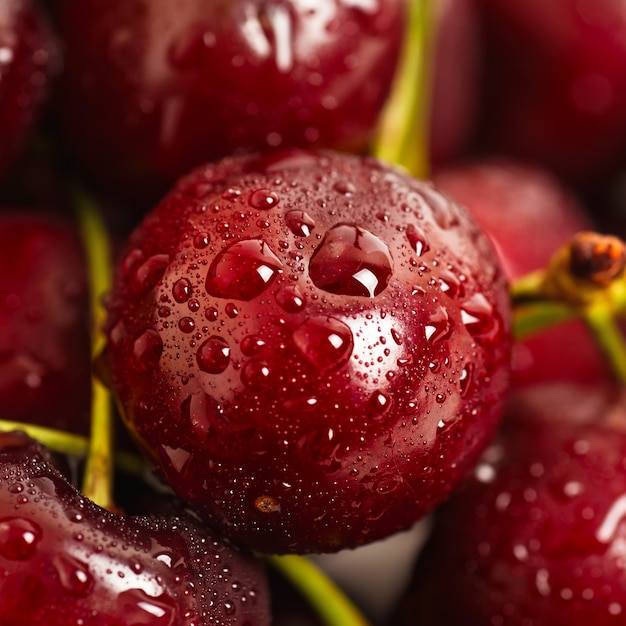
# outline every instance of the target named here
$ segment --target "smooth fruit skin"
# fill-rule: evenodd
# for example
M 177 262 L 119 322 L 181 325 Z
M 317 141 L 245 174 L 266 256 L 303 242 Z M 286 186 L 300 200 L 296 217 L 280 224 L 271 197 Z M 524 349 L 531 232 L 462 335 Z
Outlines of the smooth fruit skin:
M 623 0 L 561 0 L 557 2 L 506 0 L 480 0 L 479 4 L 484 21 L 485 67 L 483 122 L 477 138 L 488 151 L 536 161 L 579 187 L 596 183 L 622 163 L 626 134 L 626 122 L 623 112 L 626 102 L 626 79 L 623 69 L 626 58 L 626 19 Z
M 470 467 L 496 428 L 508 379 L 510 348 L 509 302 L 506 286 L 487 240 L 466 214 L 431 187 L 373 159 L 338 154 L 294 151 L 262 157 L 232 158 L 200 168 L 181 181 L 133 233 L 115 280 L 109 304 L 108 349 L 113 387 L 126 422 L 175 490 L 201 516 L 239 542 L 267 552 L 324 552 L 374 541 L 409 526 L 444 498 Z
M 436 515 L 433 535 L 417 564 L 415 578 L 393 623 L 399 626 L 422 623 L 434 626 L 482 626 L 486 624 L 513 626 L 605 626 L 623 624 L 626 605 L 626 572 L 624 565 L 626 482 L 626 419 L 623 392 L 598 386 L 586 387 L 565 384 L 531 388 L 511 396 L 500 437 L 489 447 L 467 481 Z
M 0 434 L 0 471 L 3 478 L 0 484 L 0 623 L 7 626 L 206 626 L 219 623 L 225 626 L 264 626 L 270 623 L 267 582 L 261 563 L 217 538 L 189 515 L 168 517 L 127 517 L 107 512 L 85 498 L 50 465 L 50 455 L 40 446 L 20 432 Z
M 513 281 L 531 272 L 547 267 L 554 253 L 578 232 L 594 229 L 593 222 L 573 192 L 545 169 L 518 160 L 490 157 L 442 168 L 434 173 L 433 180 L 437 187 L 469 210 L 475 220 L 491 239 L 507 279 Z M 517 386 L 525 386 L 552 381 L 569 381 L 584 384 L 606 380 L 611 375 L 597 345 L 582 321 L 571 320 L 515 343 L 513 348 L 512 371 L 512 383 Z
M 0 5 L 0 177 L 5 175 L 23 147 L 37 120 L 42 106 L 47 97 L 51 80 L 57 69 L 59 61 L 57 46 L 46 18 L 35 0 L 3 0 Z
M 240 151 L 269 150 L 282 146 L 321 147 L 357 151 L 366 150 L 391 83 L 403 35 L 405 8 L 403 0 L 369 0 L 365 3 L 340 0 L 188 0 L 173 2 L 168 0 L 66 0 L 56 4 L 57 25 L 65 44 L 65 68 L 56 96 L 60 133 L 81 166 L 96 179 L 134 195 L 153 198 L 193 166 Z
M 0 416 L 5 419 L 29 422 L 85 434 L 89 432 L 91 385 L 91 359 L 88 292 L 83 247 L 74 226 L 60 217 L 17 207 L 3 207 L 0 218 Z

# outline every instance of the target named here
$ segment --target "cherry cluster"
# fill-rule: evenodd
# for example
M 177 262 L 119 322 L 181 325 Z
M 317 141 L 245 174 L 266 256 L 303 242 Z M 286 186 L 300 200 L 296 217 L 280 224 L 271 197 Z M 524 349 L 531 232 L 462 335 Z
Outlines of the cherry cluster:
M 0 625 L 13 626 L 363 625 L 359 610 L 321 577 L 313 591 L 303 582 L 309 555 L 345 553 L 400 535 L 428 516 L 433 528 L 422 550 L 405 556 L 415 569 L 384 608 L 363 610 L 381 626 L 550 626 L 623 623 L 625 607 L 626 467 L 626 350 L 618 319 L 626 309 L 622 174 L 626 159 L 626 12 L 617 0 L 116 0 L 0 0 Z M 294 583 L 318 609 L 296 605 Z

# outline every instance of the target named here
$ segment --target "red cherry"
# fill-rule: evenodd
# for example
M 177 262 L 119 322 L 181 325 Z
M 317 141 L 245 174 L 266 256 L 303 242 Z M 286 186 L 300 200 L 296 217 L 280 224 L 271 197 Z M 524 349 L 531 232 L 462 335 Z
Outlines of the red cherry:
M 217 623 L 234 626 L 266 625 L 270 623 L 267 583 L 260 563 L 211 534 L 189 515 L 158 517 L 126 517 L 103 510 L 77 492 L 50 464 L 50 457 L 42 447 L 21 433 L 2 433 L 0 437 L 0 470 L 5 478 L 0 484 L 0 623 L 9 626 L 44 624 L 52 626 L 138 626 L 197 626 Z
M 51 76 L 55 72 L 58 61 L 56 45 L 46 19 L 37 3 L 32 0 L 4 0 L 0 5 L 0 138 L 0 176 L 6 173 L 32 130 L 49 89 Z
M 372 541 L 409 526 L 445 497 L 471 465 L 496 428 L 507 383 L 510 337 L 507 289 L 487 240 L 465 213 L 426 183 L 418 182 L 376 160 L 329 153 L 292 152 L 262 157 L 232 158 L 199 169 L 181 181 L 132 236 L 109 301 L 108 348 L 114 389 L 127 422 L 177 493 L 205 518 L 241 542 L 263 551 L 331 551 Z M 259 209 L 258 193 L 274 199 Z
M 87 285 L 82 245 L 75 230 L 67 223 L 56 217 L 6 207 L 0 218 L 0 411 L 2 418 L 36 423 L 85 434 L 89 431 L 91 354 L 90 349 Z
M 360 151 L 367 147 L 392 79 L 403 35 L 404 2 L 400 0 L 374 0 L 366 2 L 283 0 L 278 1 L 186 0 L 174 3 L 167 0 L 73 0 L 57 3 L 58 27 L 65 43 L 66 61 L 57 96 L 57 110 L 62 136 L 82 165 L 97 179 L 143 196 L 165 190 L 174 179 L 200 163 L 243 150 L 266 150 L 282 146 L 322 147 Z
M 577 232 L 594 229 L 591 220 L 574 195 L 550 173 L 538 167 L 517 161 L 491 158 L 445 168 L 435 173 L 433 180 L 438 187 L 468 209 L 477 222 L 489 236 L 495 248 L 504 271 L 508 278 L 513 280 L 533 271 L 546 267 L 556 250 L 571 239 Z M 515 385 L 531 385 L 539 382 L 562 381 L 586 383 L 604 381 L 610 375 L 606 364 L 594 340 L 581 320 L 572 320 L 514 344 L 512 380 Z
M 511 398 L 501 437 L 487 450 L 467 481 L 437 514 L 433 535 L 419 560 L 411 590 L 406 594 L 396 624 L 459 625 L 556 626 L 623 625 L 626 602 L 626 574 L 624 566 L 626 491 L 626 448 L 624 398 L 620 391 L 565 385 L 527 389 Z

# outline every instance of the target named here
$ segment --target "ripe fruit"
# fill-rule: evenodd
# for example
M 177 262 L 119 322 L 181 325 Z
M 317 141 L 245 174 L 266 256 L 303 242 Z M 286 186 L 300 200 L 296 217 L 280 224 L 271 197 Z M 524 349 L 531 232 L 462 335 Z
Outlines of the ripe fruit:
M 5 626 L 76 626 L 137 626 L 188 626 L 218 623 L 226 625 L 264 625 L 270 623 L 266 581 L 260 563 L 211 535 L 190 516 L 165 518 L 147 517 L 130 518 L 110 513 L 81 496 L 50 464 L 50 457 L 40 445 L 19 432 L 0 434 L 0 470 L 5 478 L 0 483 L 0 622 Z
M 126 422 L 177 493 L 203 517 L 235 539 L 261 551 L 331 551 L 376 540 L 409 526 L 445 497 L 466 472 L 496 428 L 507 383 L 510 348 L 508 293 L 488 240 L 465 213 L 431 187 L 371 158 L 297 151 L 257 157 L 233 158 L 200 168 L 181 181 L 131 237 L 109 301 L 108 348 L 113 385 Z
M 360 151 L 367 147 L 391 82 L 403 35 L 404 0 L 374 0 L 366 2 L 252 0 L 185 0 L 173 3 L 169 0 L 64 0 L 56 8 L 58 26 L 65 44 L 66 64 L 57 95 L 57 112 L 63 138 L 79 162 L 95 179 L 137 195 L 153 197 L 195 165 L 242 150 L 267 150 L 282 146 L 322 147 Z
M 57 48 L 45 18 L 35 0 L 3 0 L 0 6 L 0 177 L 5 174 L 13 162 L 33 127 L 41 107 L 48 93 L 50 80 L 57 67 Z
M 626 137 L 626 121 L 623 112 L 626 102 L 626 79 L 623 69 L 626 58 L 626 17 L 622 0 L 561 0 L 557 2 L 505 0 L 480 0 L 485 25 L 485 92 L 484 118 L 478 139 L 487 150 L 533 160 L 549 168 L 578 185 L 596 182 L 622 162 Z
M 40 424 L 87 434 L 89 428 L 91 359 L 89 333 L 89 312 L 84 257 L 80 240 L 72 227 L 61 219 L 6 206 L 0 217 L 0 417 Z
M 419 561 L 412 590 L 407 593 L 397 625 L 412 624 L 483 626 L 487 624 L 514 626 L 575 626 L 623 624 L 626 607 L 626 573 L 624 566 L 626 467 L 626 415 L 622 390 L 565 385 L 531 388 L 511 397 L 500 438 L 486 451 L 470 478 L 442 508 L 436 518 L 433 536 Z
M 437 187 L 467 208 L 492 241 L 503 269 L 509 279 L 514 280 L 530 272 L 545 268 L 558 248 L 570 240 L 577 232 L 592 229 L 592 222 L 575 197 L 548 172 L 535 166 L 516 161 L 492 158 L 444 168 L 435 173 L 433 179 Z M 609 372 L 600 352 L 583 321 L 571 320 L 525 340 L 516 342 L 513 349 L 512 380 L 515 385 L 531 385 L 540 382 L 566 380 L 583 384 L 607 379 Z

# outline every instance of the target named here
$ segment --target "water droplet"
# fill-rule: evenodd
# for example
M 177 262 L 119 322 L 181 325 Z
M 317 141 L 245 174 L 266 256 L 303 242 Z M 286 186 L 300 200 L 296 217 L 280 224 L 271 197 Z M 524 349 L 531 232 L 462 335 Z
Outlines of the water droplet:
M 277 302 L 286 312 L 293 313 L 301 311 L 305 306 L 305 298 L 300 289 L 297 286 L 293 285 L 292 286 L 288 286 L 281 289 L 276 293 L 275 298 Z
M 218 336 L 212 336 L 202 343 L 197 352 L 196 356 L 199 367 L 202 371 L 213 374 L 218 374 L 224 371 L 228 366 L 230 362 L 230 348 L 227 342 L 222 338 Z
M 219 317 L 219 313 L 217 309 L 213 307 L 207 307 L 205 310 L 204 314 L 206 319 L 212 322 L 217 321 L 218 317 Z
M 229 188 L 222 192 L 221 197 L 226 200 L 232 201 L 238 198 L 242 195 L 242 190 L 235 188 Z
M 368 404 L 368 413 L 373 417 L 379 417 L 389 412 L 392 404 L 391 398 L 379 391 L 375 391 L 372 395 Z
M 237 306 L 233 303 L 227 303 L 225 307 L 225 312 L 228 317 L 232 319 L 236 318 L 239 314 L 239 310 Z
M 463 283 L 453 273 L 443 269 L 439 274 L 439 284 L 442 291 L 448 296 L 452 298 L 463 298 L 465 291 Z
M 348 181 L 337 181 L 333 186 L 333 190 L 343 195 L 350 195 L 354 194 L 357 190 L 354 184 Z
M 461 319 L 463 323 L 472 336 L 479 339 L 490 339 L 498 332 L 499 326 L 492 306 L 483 294 L 475 294 L 468 300 L 463 302 L 461 310 Z
M 192 292 L 192 288 L 191 283 L 187 278 L 181 278 L 175 282 L 172 289 L 172 293 L 175 300 L 179 303 L 183 303 L 187 301 L 191 296 Z
M 473 385 L 474 379 L 474 374 L 475 366 L 471 363 L 467 363 L 461 371 L 459 379 L 461 394 L 462 398 L 463 397 L 467 396 Z
M 209 270 L 206 281 L 206 289 L 210 295 L 218 297 L 246 300 L 250 300 L 261 294 L 282 270 L 282 263 L 265 242 L 260 239 L 252 239 L 239 241 L 227 247 L 214 259 Z
M 384 242 L 374 234 L 357 226 L 348 224 L 339 224 L 330 229 L 326 234 L 321 244 L 315 251 L 310 261 L 309 272 L 313 283 L 319 288 L 334 294 L 375 297 L 385 289 L 392 273 L 392 259 L 388 248 Z
M 40 526 L 33 521 L 24 518 L 16 517 L 5 517 L 0 520 L 0 554 L 7 559 L 17 561 L 24 561 L 33 557 L 36 551 L 37 545 L 43 535 Z
M 446 395 L 441 393 L 437 393 L 435 397 L 436 402 L 440 404 L 442 404 L 446 399 Z
M 447 311 L 443 307 L 439 307 L 431 316 L 428 323 L 424 328 L 425 338 L 432 343 L 436 343 L 449 336 L 451 329 L 451 325 Z
M 170 626 L 176 622 L 176 604 L 172 598 L 164 593 L 156 597 L 150 596 L 142 589 L 129 589 L 118 593 L 116 613 L 124 616 L 126 623 L 136 626 Z
M 155 329 L 146 329 L 135 341 L 133 345 L 133 353 L 136 363 L 140 370 L 146 371 L 157 366 L 163 350 L 163 343 L 160 335 Z
M 315 410 L 317 407 L 319 402 L 317 398 L 313 396 L 302 396 L 304 397 L 291 398 L 283 403 L 283 408 L 289 413 L 297 415 Z
M 350 328 L 344 323 L 336 319 L 324 316 L 318 316 L 307 319 L 293 334 L 293 339 L 296 346 L 303 356 L 317 369 L 321 370 L 331 367 L 338 367 L 348 360 L 353 348 L 353 337 Z
M 133 284 L 137 292 L 145 293 L 155 287 L 162 278 L 169 264 L 169 256 L 166 254 L 159 254 L 149 258 L 135 270 Z
M 275 207 L 279 202 L 279 196 L 274 192 L 268 189 L 257 189 L 249 196 L 249 202 L 250 206 L 258 210 L 265 210 Z
M 315 227 L 315 223 L 312 217 L 309 216 L 306 212 L 299 210 L 293 210 L 285 213 L 285 221 L 290 231 L 295 235 L 301 237 L 305 237 L 309 236 Z
M 271 375 L 271 371 L 267 363 L 263 361 L 251 360 L 244 365 L 241 375 L 242 380 L 249 388 L 262 387 L 268 384 Z
M 221 408 L 218 402 L 211 396 L 203 392 L 199 392 L 188 397 L 181 405 L 181 414 L 183 421 L 190 421 L 196 434 L 205 438 L 209 432 L 214 417 L 220 414 Z
M 208 246 L 210 242 L 210 238 L 209 234 L 205 232 L 202 232 L 195 235 L 193 240 L 193 244 L 196 249 L 203 249 Z
M 265 345 L 265 341 L 257 335 L 248 335 L 243 338 L 240 344 L 240 347 L 243 354 L 248 357 L 253 356 L 259 353 Z
M 92 590 L 94 583 L 93 578 L 89 571 L 87 564 L 67 554 L 61 553 L 54 556 L 53 560 L 53 564 L 59 577 L 60 583 L 65 590 L 72 595 L 79 597 L 87 596 Z
M 419 256 L 421 256 L 430 250 L 428 243 L 424 234 L 419 228 L 412 224 L 409 224 L 406 229 L 406 235 L 412 250 Z
M 178 328 L 184 333 L 191 333 L 195 328 L 195 323 L 192 317 L 182 317 L 178 323 Z

